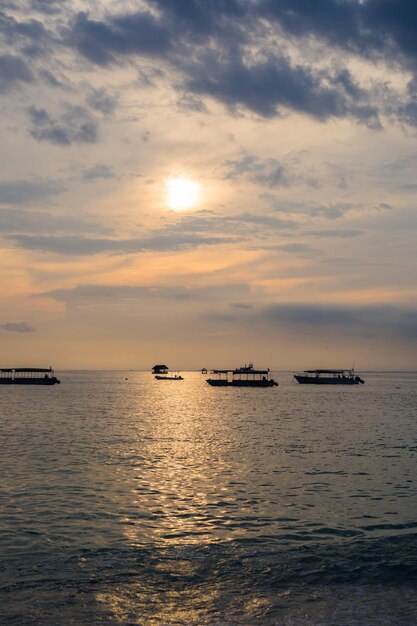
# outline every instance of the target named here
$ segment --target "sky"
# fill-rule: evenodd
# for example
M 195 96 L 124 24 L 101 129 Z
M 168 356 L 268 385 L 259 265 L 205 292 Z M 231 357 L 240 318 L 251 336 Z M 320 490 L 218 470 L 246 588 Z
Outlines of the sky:
M 367 369 L 417 369 L 417 199 L 417 2 L 408 0 L 3 0 L 0 7 L 0 325 L 1 367 L 53 366 L 57 369 L 149 369 L 158 362 L 175 369 L 237 367 L 252 359 L 256 366 L 290 370 L 324 367 Z

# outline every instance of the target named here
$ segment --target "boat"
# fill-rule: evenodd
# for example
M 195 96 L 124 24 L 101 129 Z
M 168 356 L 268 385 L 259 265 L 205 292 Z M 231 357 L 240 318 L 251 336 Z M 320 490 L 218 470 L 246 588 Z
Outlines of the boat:
M 183 378 L 181 375 L 177 374 L 169 374 L 169 372 L 168 371 L 166 375 L 155 375 L 155 379 L 160 380 L 183 380 Z
M 355 374 L 353 367 L 352 369 L 323 369 L 307 370 L 294 373 L 294 377 L 297 382 L 301 384 L 327 384 L 350 385 L 364 384 L 364 380 Z
M 205 381 L 210 385 L 217 387 L 226 387 L 230 386 L 235 387 L 260 387 L 264 388 L 269 387 L 278 386 L 278 382 L 271 378 L 269 369 L 265 370 L 260 370 L 254 369 L 253 363 L 251 361 L 248 365 L 235 369 L 230 370 L 226 369 L 218 369 L 212 370 L 212 373 L 217 375 L 219 377 L 214 379 L 210 378 Z
M 49 385 L 60 384 L 61 381 L 55 376 L 54 371 L 51 366 L 50 368 L 6 368 L 0 369 L 0 384 L 41 385 Z

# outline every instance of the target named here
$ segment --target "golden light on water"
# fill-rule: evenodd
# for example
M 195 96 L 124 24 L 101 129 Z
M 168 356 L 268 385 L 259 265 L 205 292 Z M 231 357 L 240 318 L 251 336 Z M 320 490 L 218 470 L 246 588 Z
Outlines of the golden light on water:
M 192 208 L 197 205 L 200 197 L 200 185 L 191 179 L 176 177 L 167 180 L 166 185 L 166 199 L 168 207 L 176 211 L 182 211 Z

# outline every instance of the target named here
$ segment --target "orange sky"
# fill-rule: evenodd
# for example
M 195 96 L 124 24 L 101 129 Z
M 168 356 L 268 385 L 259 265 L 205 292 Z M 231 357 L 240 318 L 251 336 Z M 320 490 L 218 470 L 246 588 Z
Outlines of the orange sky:
M 300 1 L 294 5 L 291 20 L 281 4 L 234 2 L 229 3 L 140 1 L 133 11 L 129 2 L 103 2 L 98 10 L 92 2 L 40 3 L 27 12 L 12 1 L 4 10 L 0 56 L 1 146 L 0 203 L 0 333 L 3 366 L 52 366 L 59 368 L 149 368 L 158 361 L 177 369 L 237 366 L 252 359 L 259 366 L 282 369 L 355 366 L 359 369 L 408 369 L 417 368 L 416 226 L 415 195 L 416 135 L 414 49 L 405 47 L 399 33 L 407 33 L 407 20 L 385 14 L 381 3 L 334 5 L 327 15 L 311 14 Z

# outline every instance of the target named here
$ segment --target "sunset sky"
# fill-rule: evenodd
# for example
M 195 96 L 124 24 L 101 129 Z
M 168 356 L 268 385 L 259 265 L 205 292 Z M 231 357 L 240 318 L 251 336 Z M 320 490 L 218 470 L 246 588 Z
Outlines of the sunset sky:
M 408 0 L 3 0 L 0 9 L 0 157 L 0 319 L 1 367 L 110 368 L 148 369 L 160 361 L 176 369 L 239 366 L 251 359 L 261 368 L 355 367 L 359 369 L 417 369 L 417 196 L 417 1 Z

